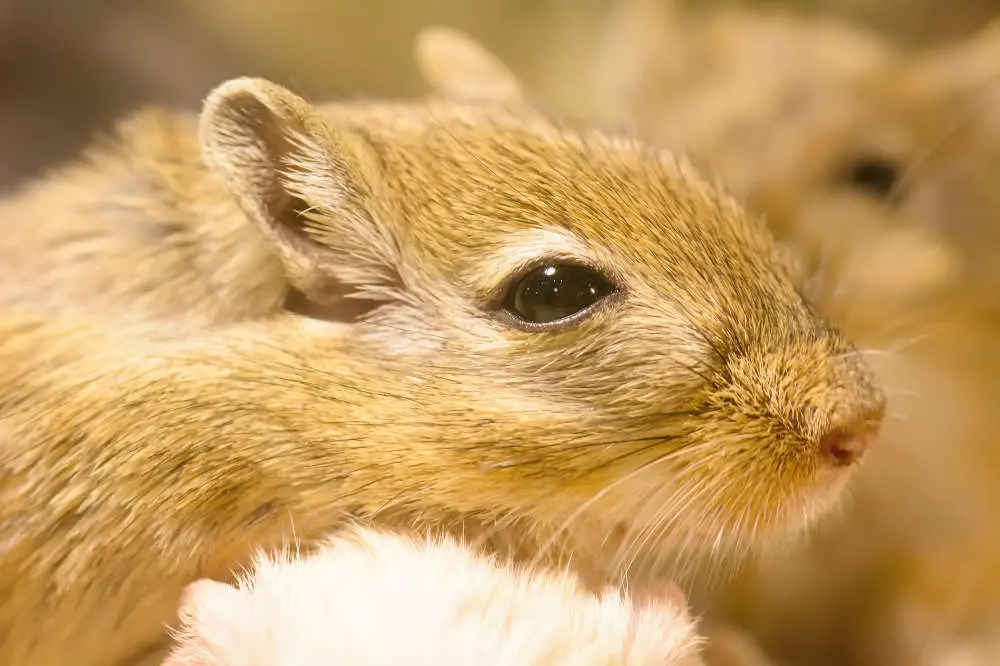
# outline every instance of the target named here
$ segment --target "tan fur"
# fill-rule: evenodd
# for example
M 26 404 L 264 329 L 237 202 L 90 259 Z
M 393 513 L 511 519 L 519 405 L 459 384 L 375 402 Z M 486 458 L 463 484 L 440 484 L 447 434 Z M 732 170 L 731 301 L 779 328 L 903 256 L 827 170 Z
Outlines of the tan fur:
M 632 62 L 617 98 L 639 136 L 686 149 L 734 189 L 804 256 L 808 269 L 818 272 L 822 308 L 860 344 L 872 349 L 872 361 L 890 392 L 893 413 L 877 453 L 860 477 L 850 512 L 814 537 L 808 547 L 774 560 L 757 576 L 747 575 L 733 613 L 782 656 L 796 663 L 898 665 L 928 664 L 977 631 L 995 632 L 989 621 L 1000 598 L 996 519 L 1000 496 L 996 489 L 997 458 L 1000 288 L 995 260 L 1000 254 L 1000 123 L 1000 22 L 986 27 L 967 41 L 923 54 L 900 53 L 852 27 L 731 10 L 680 16 L 663 11 L 664 3 L 640 0 L 626 13 L 614 43 L 640 47 L 608 52 L 611 63 Z M 851 185 L 846 176 L 853 164 L 870 155 L 897 164 L 902 177 L 890 203 Z
M 596 584 L 640 574 L 665 559 L 683 563 L 693 554 L 736 554 L 799 529 L 836 501 L 854 466 L 835 466 L 818 443 L 838 431 L 859 437 L 878 428 L 886 401 L 861 355 L 800 295 L 793 269 L 762 224 L 672 154 L 598 132 L 573 132 L 490 103 L 460 104 L 444 96 L 424 102 L 313 106 L 272 82 L 238 78 L 210 93 L 198 122 L 152 111 L 128 122 L 117 144 L 51 176 L 5 204 L 4 219 L 33 219 L 16 233 L 33 253 L 10 274 L 0 326 L 4 454 L 0 461 L 0 639 L 6 657 L 23 666 L 114 664 L 161 638 L 184 586 L 199 577 L 223 577 L 253 553 L 295 535 L 310 544 L 348 517 L 400 528 L 427 523 L 467 534 L 524 560 L 566 562 Z M 555 256 L 594 265 L 622 288 L 575 324 L 539 332 L 512 325 L 495 309 L 506 280 L 527 262 Z M 142 233 L 166 219 L 176 221 L 152 247 Z M 92 239 L 90 255 L 71 252 L 73 233 Z M 235 262 L 224 274 L 188 270 L 192 263 L 216 268 Z M 204 234 L 221 234 L 222 243 L 190 243 Z
M 583 665 L 662 666 L 699 666 L 702 662 L 694 623 L 681 600 L 653 597 L 643 600 L 611 588 L 598 595 L 587 592 L 569 572 L 528 571 L 481 555 L 453 539 L 414 539 L 368 530 L 356 530 L 333 537 L 314 554 L 259 555 L 235 587 L 203 578 L 187 587 L 180 612 L 183 622 L 174 651 L 163 666 L 329 666 L 336 663 L 354 666 L 393 664 L 531 666 Z

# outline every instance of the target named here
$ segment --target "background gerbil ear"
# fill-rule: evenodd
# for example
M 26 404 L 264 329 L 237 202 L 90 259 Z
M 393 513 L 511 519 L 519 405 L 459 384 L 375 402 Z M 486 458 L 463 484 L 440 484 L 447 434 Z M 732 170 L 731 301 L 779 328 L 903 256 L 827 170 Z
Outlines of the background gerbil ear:
M 532 105 L 522 83 L 499 58 L 470 36 L 458 30 L 441 26 L 432 26 L 422 30 L 415 39 L 414 52 L 417 67 L 422 78 L 435 94 L 459 102 L 500 104 L 512 109 L 532 114 Z
M 996 90 L 1000 88 L 1000 18 L 996 18 L 963 40 L 936 48 L 915 61 L 909 75 L 913 84 L 922 89 L 928 89 L 938 93 L 953 93 L 979 89 Z
M 279 85 L 261 79 L 239 78 L 220 85 L 207 96 L 200 119 L 200 136 L 204 160 L 223 184 L 231 191 L 246 214 L 272 243 L 284 264 L 291 286 L 312 304 L 343 306 L 343 311 L 327 310 L 329 318 L 351 317 L 350 303 L 387 300 L 393 284 L 397 284 L 397 247 L 389 230 L 378 224 L 372 214 L 373 189 L 379 181 L 377 159 L 368 140 L 355 130 L 329 125 L 312 105 Z

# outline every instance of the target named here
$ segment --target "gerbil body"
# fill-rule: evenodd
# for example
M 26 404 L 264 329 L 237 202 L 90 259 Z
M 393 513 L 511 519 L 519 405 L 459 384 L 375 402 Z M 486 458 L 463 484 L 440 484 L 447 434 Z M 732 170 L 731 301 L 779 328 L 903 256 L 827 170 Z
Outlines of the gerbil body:
M 570 572 L 529 571 L 481 555 L 452 539 L 415 539 L 359 529 L 349 534 L 336 536 L 311 555 L 257 556 L 252 569 L 233 586 L 205 579 L 192 584 L 184 594 L 176 646 L 164 666 L 326 666 L 341 664 L 358 666 L 406 663 L 417 665 L 554 666 L 574 664 L 584 666 L 700 666 L 700 643 L 682 597 L 637 599 L 612 588 L 596 595 L 584 589 Z
M 817 300 L 839 326 L 871 352 L 873 365 L 892 395 L 896 415 L 883 431 L 883 444 L 859 478 L 849 512 L 790 554 L 770 560 L 762 572 L 747 575 L 730 610 L 781 658 L 798 663 L 895 665 L 930 664 L 955 640 L 966 641 L 990 618 L 1000 597 L 995 564 L 1000 540 L 995 517 L 1000 500 L 996 482 L 1000 352 L 1000 285 L 995 263 L 1000 253 L 1000 124 L 1000 22 L 960 43 L 926 53 L 902 53 L 854 28 L 745 11 L 674 16 L 652 1 L 638 0 L 631 8 L 633 22 L 613 42 L 640 46 L 610 53 L 611 63 L 631 61 L 634 78 L 619 82 L 619 109 L 642 138 L 688 150 L 766 219 L 777 235 L 799 251 L 817 278 Z
M 4 231 L 0 252 L 5 277 L 0 286 L 0 305 L 28 304 L 58 312 L 68 308 L 103 309 L 116 315 L 138 319 L 172 317 L 210 323 L 269 312 L 280 305 L 286 290 L 280 264 L 254 227 L 244 223 L 231 197 L 212 180 L 200 156 L 196 117 L 151 108 L 121 123 L 114 135 L 95 143 L 81 160 L 55 168 L 50 174 L 0 203 Z
M 524 561 L 566 563 L 598 585 L 697 554 L 732 554 L 793 533 L 835 503 L 881 420 L 886 400 L 861 356 L 800 294 L 794 271 L 763 226 L 672 156 L 623 139 L 559 129 L 519 108 L 451 100 L 397 106 L 315 107 L 271 82 L 239 78 L 209 95 L 194 138 L 189 120 L 156 120 L 173 131 L 121 146 L 90 165 L 93 181 L 85 190 L 54 180 L 4 212 L 58 213 L 37 223 L 68 242 L 25 243 L 55 265 L 73 243 L 70 228 L 107 230 L 111 238 L 90 245 L 92 258 L 49 273 L 27 267 L 10 275 L 26 296 L 9 299 L 0 322 L 2 453 L 0 460 L 0 638 L 5 657 L 22 666 L 117 664 L 162 641 L 183 587 L 199 577 L 224 578 L 260 548 L 274 547 L 293 534 L 309 545 L 349 517 L 403 530 L 424 523 L 464 533 Z M 191 228 L 228 237 L 213 246 L 228 270 L 186 272 L 181 290 L 148 241 L 149 233 L 183 238 Z M 172 202 L 200 193 L 175 224 L 131 196 L 152 191 L 154 200 Z M 46 186 L 75 204 L 41 207 Z M 165 178 L 156 165 L 189 164 L 183 178 Z M 154 266 L 163 271 L 163 292 L 144 273 Z

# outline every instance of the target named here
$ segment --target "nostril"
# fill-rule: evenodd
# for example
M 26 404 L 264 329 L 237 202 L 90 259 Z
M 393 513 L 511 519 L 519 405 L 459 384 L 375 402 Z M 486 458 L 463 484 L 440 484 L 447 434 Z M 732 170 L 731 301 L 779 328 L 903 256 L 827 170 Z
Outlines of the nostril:
M 844 467 L 854 464 L 862 458 L 869 445 L 871 434 L 866 431 L 835 430 L 821 437 L 819 443 L 820 449 L 830 460 L 833 465 L 839 467 Z

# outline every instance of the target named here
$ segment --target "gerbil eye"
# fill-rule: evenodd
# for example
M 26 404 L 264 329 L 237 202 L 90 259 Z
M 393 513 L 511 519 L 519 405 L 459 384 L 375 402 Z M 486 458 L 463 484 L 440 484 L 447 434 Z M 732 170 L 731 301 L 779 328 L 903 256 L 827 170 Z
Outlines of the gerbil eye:
M 615 287 L 599 273 L 589 268 L 576 264 L 548 263 L 532 270 L 518 280 L 509 291 L 503 303 L 502 308 L 523 321 L 535 324 L 548 324 L 564 320 L 587 310 L 599 301 L 615 291 Z
M 848 182 L 854 188 L 875 196 L 879 198 L 885 198 L 891 195 L 897 186 L 899 178 L 899 169 L 893 161 L 884 158 L 873 156 L 865 156 L 860 158 L 851 165 L 847 175 Z

